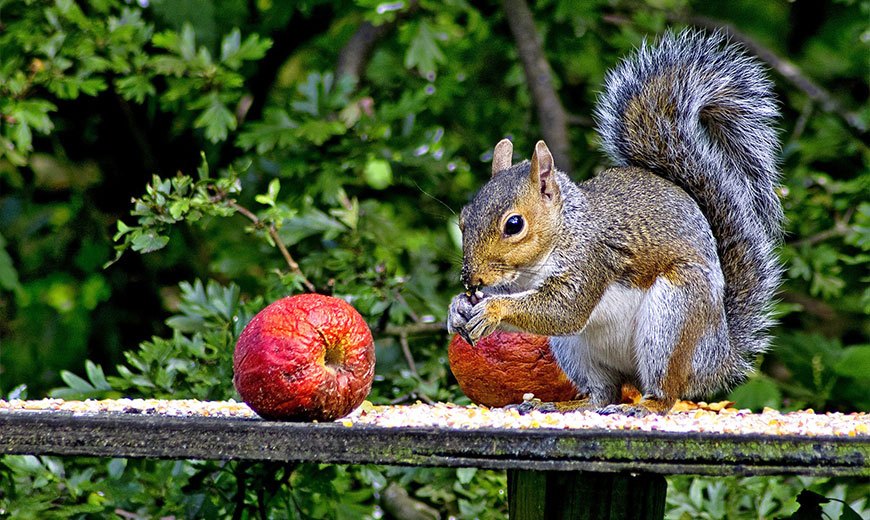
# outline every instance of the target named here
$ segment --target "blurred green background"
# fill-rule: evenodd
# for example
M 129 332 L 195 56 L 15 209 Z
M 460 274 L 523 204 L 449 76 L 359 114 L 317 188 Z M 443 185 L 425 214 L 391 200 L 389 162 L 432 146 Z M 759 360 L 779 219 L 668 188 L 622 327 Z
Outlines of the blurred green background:
M 541 128 L 503 6 L 499 2 L 218 0 L 162 1 L 93 0 L 89 2 L 0 0 L 0 397 L 150 397 L 220 399 L 235 397 L 229 361 L 235 338 L 250 317 L 272 299 L 303 290 L 305 281 L 349 300 L 365 316 L 377 336 L 378 374 L 370 400 L 378 404 L 426 400 L 466 402 L 446 366 L 447 334 L 437 331 L 408 335 L 414 370 L 402 353 L 399 328 L 444 321 L 448 299 L 457 292 L 460 255 L 455 214 L 487 177 L 493 143 L 508 135 L 524 157 L 548 130 Z M 867 143 L 870 3 L 855 1 L 549 1 L 530 6 L 559 97 L 568 115 L 570 175 L 585 179 L 607 164 L 597 147 L 591 113 L 606 70 L 646 38 L 673 26 L 723 27 L 767 63 L 781 104 L 782 194 L 788 220 L 781 256 L 786 267 L 773 350 L 760 360 L 757 375 L 730 395 L 740 407 L 852 412 L 870 409 L 870 174 Z M 3 457 L 0 461 L 0 514 L 37 518 L 91 515 L 290 517 L 329 518 L 392 515 L 387 489 L 402 491 L 428 515 L 498 518 L 505 512 L 504 473 L 490 471 L 309 465 L 277 466 L 191 462 Z M 792 514 L 798 490 L 809 487 L 866 512 L 867 482 L 788 478 L 708 479 L 671 478 L 669 514 L 676 518 L 760 518 Z M 267 231 L 271 225 L 300 266 L 304 278 L 290 269 Z M 239 206 L 252 212 L 259 225 L 239 213 Z M 837 518 L 842 504 L 833 502 L 828 513 Z M 238 479 L 253 483 L 239 492 Z

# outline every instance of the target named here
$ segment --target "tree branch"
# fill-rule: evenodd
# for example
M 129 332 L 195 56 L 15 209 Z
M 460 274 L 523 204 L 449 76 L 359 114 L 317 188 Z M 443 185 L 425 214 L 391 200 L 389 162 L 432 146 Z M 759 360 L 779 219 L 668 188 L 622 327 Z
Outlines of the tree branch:
M 394 325 L 389 325 L 381 332 L 385 335 L 392 336 L 398 336 L 418 334 L 427 334 L 444 332 L 447 330 L 446 323 L 442 322 L 435 322 L 431 323 L 410 323 L 412 324 L 398 326 Z
M 399 334 L 399 342 L 403 353 L 409 368 L 412 374 L 419 376 L 419 373 L 417 371 L 415 362 L 411 353 L 407 337 L 407 334 Z
M 389 32 L 393 26 L 392 22 L 376 26 L 365 20 L 359 27 L 355 33 L 339 52 L 336 69 L 336 77 L 351 76 L 354 80 L 358 80 L 367 62 L 375 43 Z
M 290 270 L 300 278 L 303 284 L 309 292 L 316 292 L 316 288 L 307 278 L 301 270 L 297 262 L 295 261 L 278 234 L 277 229 L 273 222 L 267 225 L 252 212 L 232 199 L 226 199 L 228 205 L 247 218 L 253 223 L 255 227 L 265 227 L 270 236 L 275 243 L 285 260 Z
M 856 208 L 852 207 L 847 209 L 846 213 L 840 217 L 835 216 L 834 225 L 830 228 L 822 231 L 814 235 L 808 236 L 790 243 L 793 247 L 812 246 L 820 242 L 836 237 L 845 236 L 849 231 L 849 223 Z
M 569 113 L 567 117 L 567 121 L 570 125 L 590 128 L 594 126 L 594 120 L 590 117 L 577 114 Z
M 381 494 L 381 503 L 385 511 L 387 511 L 390 517 L 408 520 L 439 520 L 441 516 L 439 512 L 426 504 L 410 496 L 410 494 L 396 482 L 391 482 Z
M 503 0 L 503 8 L 512 33 L 517 46 L 517 50 L 523 65 L 524 73 L 534 101 L 542 134 L 553 154 L 556 166 L 563 171 L 571 171 L 570 146 L 568 135 L 568 116 L 554 87 L 552 78 L 553 73 L 545 54 L 541 38 L 536 29 L 532 14 L 525 0 Z
M 393 29 L 399 22 L 418 9 L 419 4 L 418 0 L 410 0 L 406 9 L 396 14 L 393 20 L 376 26 L 366 20 L 360 25 L 355 33 L 339 52 L 336 68 L 336 77 L 349 76 L 356 80 L 360 77 L 371 53 L 376 43 Z
M 815 299 L 807 295 L 794 291 L 783 291 L 780 295 L 782 301 L 786 303 L 792 303 L 800 305 L 804 312 L 824 320 L 828 324 L 837 318 L 837 311 L 827 303 L 821 300 Z

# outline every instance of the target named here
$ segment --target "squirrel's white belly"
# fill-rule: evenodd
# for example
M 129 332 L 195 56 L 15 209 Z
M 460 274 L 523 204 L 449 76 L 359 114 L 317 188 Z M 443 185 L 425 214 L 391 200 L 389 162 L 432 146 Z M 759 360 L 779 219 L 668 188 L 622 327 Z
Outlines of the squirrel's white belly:
M 639 320 L 642 313 L 641 306 L 648 291 L 626 287 L 619 284 L 612 284 L 606 290 L 601 299 L 591 314 L 584 329 L 575 335 L 550 337 L 551 350 L 559 365 L 572 381 L 583 391 L 588 391 L 587 383 L 590 379 L 594 380 L 609 379 L 605 374 L 620 373 L 632 375 L 637 374 L 638 370 L 635 349 L 635 336 Z
M 591 314 L 586 326 L 580 334 L 582 341 L 587 347 L 583 354 L 588 364 L 603 366 L 628 374 L 635 374 L 638 366 L 635 351 L 635 332 L 637 328 L 641 305 L 647 291 L 618 284 L 610 284 Z

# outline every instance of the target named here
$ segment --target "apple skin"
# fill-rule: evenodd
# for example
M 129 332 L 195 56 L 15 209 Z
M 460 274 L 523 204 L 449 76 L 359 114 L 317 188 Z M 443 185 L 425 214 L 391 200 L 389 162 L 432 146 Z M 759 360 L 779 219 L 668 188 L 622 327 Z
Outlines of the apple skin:
M 557 364 L 550 350 L 548 337 L 519 332 L 495 331 L 472 346 L 456 334 L 448 347 L 448 356 L 450 367 L 461 389 L 472 402 L 489 407 L 499 407 L 523 402 L 523 394 L 533 393 L 535 397 L 547 402 L 574 400 L 579 392 Z
M 240 335 L 234 353 L 234 385 L 244 401 L 259 415 L 265 419 L 303 421 L 336 419 L 345 416 L 362 403 L 370 391 L 374 375 L 375 349 L 371 331 L 362 317 L 349 303 L 337 298 L 316 294 L 303 294 L 283 298 L 267 306 L 254 317 Z

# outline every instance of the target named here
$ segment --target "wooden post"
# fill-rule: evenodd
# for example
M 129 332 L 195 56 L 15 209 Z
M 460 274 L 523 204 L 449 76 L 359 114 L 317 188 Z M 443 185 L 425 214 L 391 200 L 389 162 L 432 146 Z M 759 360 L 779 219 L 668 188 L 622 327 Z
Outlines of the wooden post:
M 663 475 L 648 473 L 602 473 L 571 471 L 536 471 L 508 469 L 509 516 L 511 520 L 618 520 L 661 520 L 664 516 L 667 485 Z

